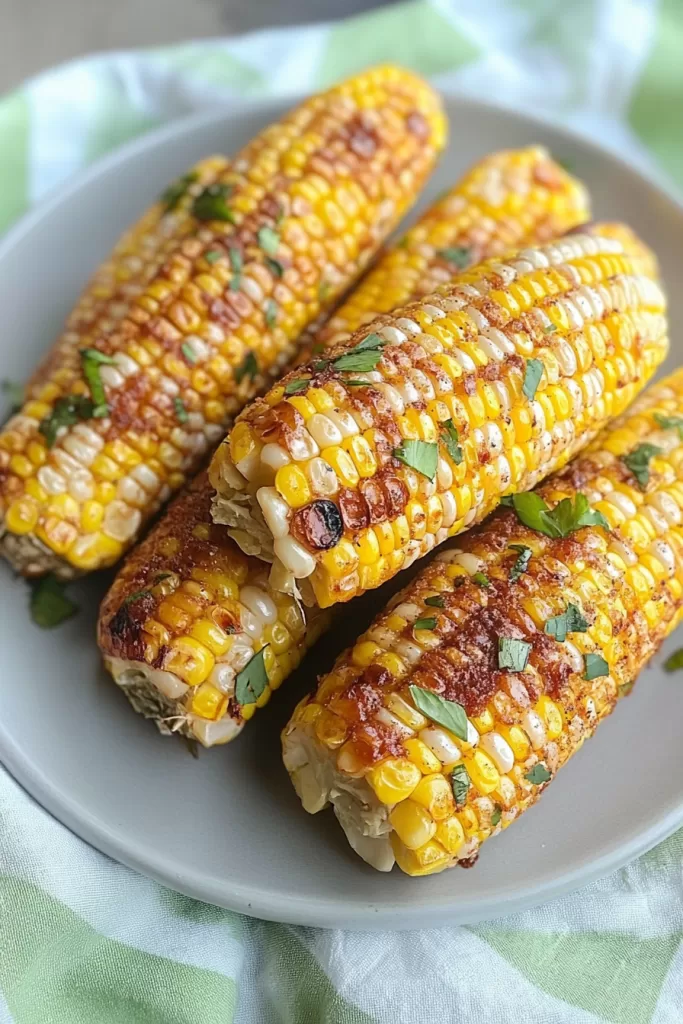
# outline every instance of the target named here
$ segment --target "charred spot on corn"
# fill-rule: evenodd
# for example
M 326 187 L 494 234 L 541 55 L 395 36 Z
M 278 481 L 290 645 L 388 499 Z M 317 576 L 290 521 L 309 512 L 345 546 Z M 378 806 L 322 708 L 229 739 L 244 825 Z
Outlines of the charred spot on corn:
M 262 695 L 268 684 L 268 678 L 265 666 L 265 653 L 269 645 L 264 645 L 250 660 L 242 671 L 236 676 L 235 685 L 235 700 L 241 705 L 254 703 Z
M 447 247 L 437 251 L 437 256 L 445 261 L 451 266 L 459 270 L 465 269 L 472 263 L 472 249 L 469 247 L 456 246 L 454 247 Z
M 195 183 L 198 179 L 198 175 L 195 171 L 183 175 L 170 184 L 160 196 L 160 201 L 165 207 L 165 214 L 174 210 L 188 191 L 191 185 Z
M 251 381 L 259 374 L 259 368 L 254 352 L 248 352 L 243 361 L 235 370 L 235 379 L 238 384 L 247 376 Z
M 584 678 L 588 681 L 601 677 L 609 675 L 609 667 L 608 663 L 602 655 L 591 652 L 584 654 Z
M 206 188 L 194 199 L 191 209 L 193 216 L 200 221 L 216 220 L 235 224 L 234 216 L 228 204 L 227 200 L 234 190 L 232 185 L 222 184 L 212 184 Z
M 544 631 L 547 635 L 554 637 L 559 642 L 564 642 L 568 633 L 575 632 L 586 632 L 588 629 L 588 623 L 577 606 L 572 603 L 569 603 L 565 612 L 557 616 L 551 617 L 545 622 Z
M 412 439 L 403 441 L 399 446 L 392 451 L 393 457 L 427 478 L 431 481 L 435 479 L 438 462 L 438 445 L 434 442 L 428 442 Z
M 540 762 L 533 766 L 529 772 L 525 773 L 524 778 L 534 785 L 540 785 L 550 780 L 552 776 L 546 765 Z
M 514 672 L 523 672 L 526 668 L 532 648 L 531 643 L 515 638 L 500 636 L 498 639 L 498 667 L 502 670 L 506 670 Z
M 471 785 L 471 781 L 466 767 L 464 763 L 460 763 L 455 765 L 451 773 L 451 783 L 453 794 L 455 800 L 456 808 L 461 808 L 467 803 L 467 796 Z
M 459 435 L 451 417 L 449 419 L 443 422 L 444 431 L 441 433 L 440 438 L 453 462 L 457 465 L 461 464 L 463 460 L 463 453 L 462 448 L 459 443 Z
M 533 358 L 526 360 L 525 371 L 522 389 L 525 396 L 532 402 L 543 374 L 544 366 L 541 360 Z
M 648 443 L 641 443 L 628 454 L 621 456 L 621 460 L 637 481 L 640 490 L 645 490 L 649 481 L 650 475 L 650 462 L 652 458 L 662 453 L 661 447 Z
M 71 618 L 78 611 L 78 607 L 68 596 L 65 591 L 65 584 L 51 574 L 31 583 L 30 610 L 31 618 L 35 624 L 44 629 L 54 628 Z
M 509 578 L 510 582 L 517 582 L 523 573 L 527 571 L 532 555 L 532 550 L 528 546 L 521 544 L 509 544 L 508 547 L 517 553 L 517 557 L 510 571 Z
M 292 516 L 291 525 L 292 534 L 310 549 L 315 551 L 328 550 L 336 545 L 341 539 L 343 535 L 343 523 L 340 511 L 335 503 L 327 499 L 318 499 L 295 511 Z
M 468 725 L 466 712 L 462 704 L 444 698 L 430 690 L 411 684 L 409 690 L 414 703 L 418 710 L 431 720 L 446 727 L 462 740 L 466 741 L 468 734 Z

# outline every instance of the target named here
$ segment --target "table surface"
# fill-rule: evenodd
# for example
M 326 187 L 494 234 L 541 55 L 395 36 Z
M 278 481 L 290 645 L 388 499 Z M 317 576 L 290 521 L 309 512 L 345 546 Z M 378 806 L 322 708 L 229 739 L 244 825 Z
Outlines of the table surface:
M 267 27 L 341 18 L 379 5 L 383 0 L 202 0 L 92 0 L 0 0 L 0 93 L 16 86 L 25 78 L 50 66 L 75 57 L 101 50 L 160 45 L 186 40 L 231 35 Z

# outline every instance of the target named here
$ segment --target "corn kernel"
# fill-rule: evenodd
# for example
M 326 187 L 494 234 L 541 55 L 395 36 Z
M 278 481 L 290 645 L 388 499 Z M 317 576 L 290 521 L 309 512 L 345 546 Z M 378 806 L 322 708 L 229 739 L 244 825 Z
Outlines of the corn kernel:
M 423 776 L 415 764 L 406 758 L 390 758 L 370 769 L 366 777 L 367 781 L 374 791 L 381 803 L 391 805 L 399 802 L 409 797 Z
M 307 478 L 303 470 L 297 464 L 289 463 L 278 470 L 275 477 L 275 487 L 291 508 L 297 508 L 311 501 L 312 495 Z
M 104 508 L 101 503 L 93 500 L 88 500 L 84 502 L 81 515 L 81 525 L 86 532 L 93 532 L 97 530 L 101 527 L 104 516 Z
M 232 643 L 232 637 L 212 621 L 205 619 L 199 619 L 193 626 L 191 630 L 191 636 L 207 647 L 212 654 L 219 657 L 228 651 Z
M 472 723 L 480 734 L 488 732 L 492 730 L 494 726 L 494 718 L 492 712 L 487 708 L 478 715 L 471 717 Z
M 39 507 L 32 498 L 24 496 L 11 504 L 7 510 L 5 520 L 7 528 L 13 533 L 19 535 L 31 532 L 35 527 L 38 521 L 39 513 Z
M 548 697 L 543 694 L 539 699 L 535 708 L 538 713 L 545 723 L 548 740 L 554 740 L 562 733 L 564 726 L 564 719 L 563 714 L 559 706 Z
M 455 807 L 451 787 L 446 779 L 440 772 L 440 765 L 438 772 L 423 778 L 411 795 L 411 799 L 425 808 L 436 822 L 454 813 Z
M 334 402 L 331 396 L 322 388 L 309 388 L 306 396 L 309 401 L 314 407 L 317 412 L 324 413 L 334 409 Z
M 442 766 L 440 761 L 423 741 L 416 737 L 404 740 L 404 747 L 410 760 L 419 768 L 422 774 L 429 775 L 440 771 Z
M 248 704 L 240 705 L 240 713 L 242 718 L 246 721 L 250 720 L 253 716 L 257 708 L 256 703 L 252 703 Z
M 315 727 L 315 731 L 319 740 L 331 749 L 334 749 L 342 745 L 346 738 L 347 728 L 345 721 L 340 716 L 335 714 L 327 709 L 323 709 L 316 720 Z
M 472 783 L 482 795 L 486 795 L 494 791 L 499 783 L 500 776 L 492 760 L 483 751 L 475 749 L 472 755 L 464 760 Z
M 346 576 L 358 566 L 358 557 L 353 545 L 349 540 L 342 538 L 338 544 L 323 553 L 320 560 L 326 572 L 334 579 L 339 579 Z
M 373 529 L 369 528 L 355 535 L 353 543 L 361 565 L 372 565 L 377 562 L 380 556 L 379 545 Z
M 309 398 L 297 395 L 286 398 L 286 401 L 294 407 L 302 416 L 306 420 L 310 419 L 316 412 L 316 407 L 307 399 Z
M 467 806 L 458 811 L 456 815 L 462 826 L 466 836 L 469 837 L 475 833 L 479 828 L 479 822 L 476 813 L 472 807 Z
M 406 799 L 397 804 L 389 816 L 389 820 L 398 836 L 408 849 L 415 850 L 427 843 L 434 835 L 436 831 L 436 824 L 426 809 L 410 799 Z
M 511 747 L 514 756 L 517 761 L 524 761 L 530 752 L 530 742 L 524 730 L 519 726 L 508 727 L 503 725 L 499 725 L 498 730 Z
M 230 454 L 233 463 L 237 464 L 250 455 L 254 450 L 256 446 L 256 442 L 250 427 L 245 421 L 238 421 L 234 426 L 229 436 Z
M 376 660 L 377 664 L 389 671 L 394 678 L 400 679 L 406 674 L 407 670 L 403 661 L 395 654 L 390 652 L 381 654 Z
M 212 685 L 205 682 L 200 685 L 194 694 L 191 701 L 190 708 L 191 712 L 203 718 L 214 720 L 221 716 L 221 712 L 225 710 L 228 702 L 226 696 L 218 689 Z
M 400 840 L 396 833 L 391 833 L 391 845 L 399 868 L 407 874 L 414 877 L 429 875 L 443 869 L 449 862 L 449 855 L 442 845 L 433 839 L 418 850 L 409 850 Z
M 451 855 L 455 855 L 465 842 L 465 836 L 463 828 L 458 818 L 454 816 L 438 823 L 436 831 L 436 838 Z
M 9 467 L 11 471 L 23 479 L 30 477 L 34 470 L 33 464 L 25 455 L 15 454 L 10 459 Z
M 374 455 L 370 447 L 364 437 L 355 434 L 354 436 L 347 438 L 342 442 L 342 447 L 352 458 L 359 475 L 364 478 L 370 478 L 377 472 L 377 463 Z
M 180 636 L 173 640 L 164 661 L 164 669 L 177 675 L 190 686 L 196 686 L 205 681 L 214 667 L 215 659 L 213 655 L 206 647 L 191 636 Z
M 359 667 L 364 668 L 372 664 L 382 652 L 382 648 L 372 641 L 359 641 L 354 647 L 352 653 L 352 662 Z
M 383 556 L 392 552 L 394 548 L 394 536 L 391 524 L 386 521 L 374 525 L 374 531 L 379 547 L 379 551 Z
M 334 470 L 342 485 L 351 488 L 357 486 L 359 482 L 359 475 L 354 462 L 347 452 L 340 447 L 333 446 L 324 449 L 321 456 Z

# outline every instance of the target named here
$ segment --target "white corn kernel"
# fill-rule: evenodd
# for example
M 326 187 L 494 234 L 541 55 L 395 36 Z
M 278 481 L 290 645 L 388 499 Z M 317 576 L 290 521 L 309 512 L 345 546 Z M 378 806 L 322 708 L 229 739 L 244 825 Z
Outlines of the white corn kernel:
M 316 443 L 323 449 L 326 447 L 340 444 L 342 440 L 342 433 L 333 421 L 325 415 L 320 413 L 316 413 L 307 421 L 307 428 Z
M 141 524 L 141 514 L 139 510 L 133 508 L 119 499 L 114 499 L 107 505 L 103 525 L 103 532 L 119 542 L 126 542 L 134 536 Z
M 414 731 L 386 708 L 382 707 L 376 712 L 375 717 L 377 721 L 390 728 L 393 732 L 398 734 L 402 739 L 408 739 L 414 735 Z
M 460 760 L 461 754 L 460 750 L 453 740 L 443 729 L 436 727 L 429 727 L 420 731 L 419 737 L 439 759 L 444 764 L 449 764 L 454 763 Z
M 274 547 L 275 554 L 289 571 L 298 579 L 306 578 L 312 574 L 316 566 L 315 560 L 304 547 L 290 536 L 275 538 Z
M 256 497 L 269 530 L 275 540 L 286 537 L 289 532 L 289 507 L 275 487 L 260 487 L 256 493 Z
M 310 461 L 307 467 L 307 472 L 314 491 L 317 496 L 330 496 L 336 494 L 339 488 L 339 483 L 334 469 L 322 458 L 316 457 Z
M 63 475 L 54 467 L 45 465 L 40 468 L 37 473 L 37 478 L 42 487 L 50 494 L 58 494 L 66 491 L 66 481 Z
M 291 461 L 288 453 L 282 445 L 275 443 L 267 443 L 262 449 L 260 455 L 261 462 L 275 472 Z
M 257 587 L 251 586 L 243 586 L 240 590 L 239 599 L 252 613 L 259 616 L 263 622 L 270 625 L 277 621 L 277 609 L 275 603 L 264 591 Z
M 500 773 L 505 774 L 511 770 L 514 765 L 514 755 L 510 746 L 507 742 L 499 733 L 492 731 L 481 736 L 480 741 L 481 748 L 485 750 L 490 756 Z
M 529 709 L 522 718 L 522 726 L 528 736 L 534 750 L 538 750 L 544 745 L 546 737 L 545 727 L 539 715 L 534 710 Z

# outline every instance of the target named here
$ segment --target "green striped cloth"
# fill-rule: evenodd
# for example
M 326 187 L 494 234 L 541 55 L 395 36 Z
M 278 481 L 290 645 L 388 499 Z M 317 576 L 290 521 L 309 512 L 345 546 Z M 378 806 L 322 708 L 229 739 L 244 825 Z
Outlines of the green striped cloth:
M 683 1020 L 683 831 L 617 874 L 538 909 L 481 926 L 403 933 L 327 932 L 258 922 L 179 896 L 117 864 L 88 847 L 40 809 L 0 767 L 0 1024 L 327 1024 L 418 1024 L 422 1021 L 545 1024 L 594 1024 L 598 1022 L 678 1024 Z M 546 114 L 594 135 L 675 186 L 683 188 L 683 1 L 647 0 L 414 0 L 340 23 L 275 31 L 145 52 L 96 56 L 46 72 L 0 102 L 0 231 L 49 190 L 113 147 L 174 117 L 238 95 L 264 96 L 311 92 L 378 60 L 399 61 L 435 78 L 439 86 Z

